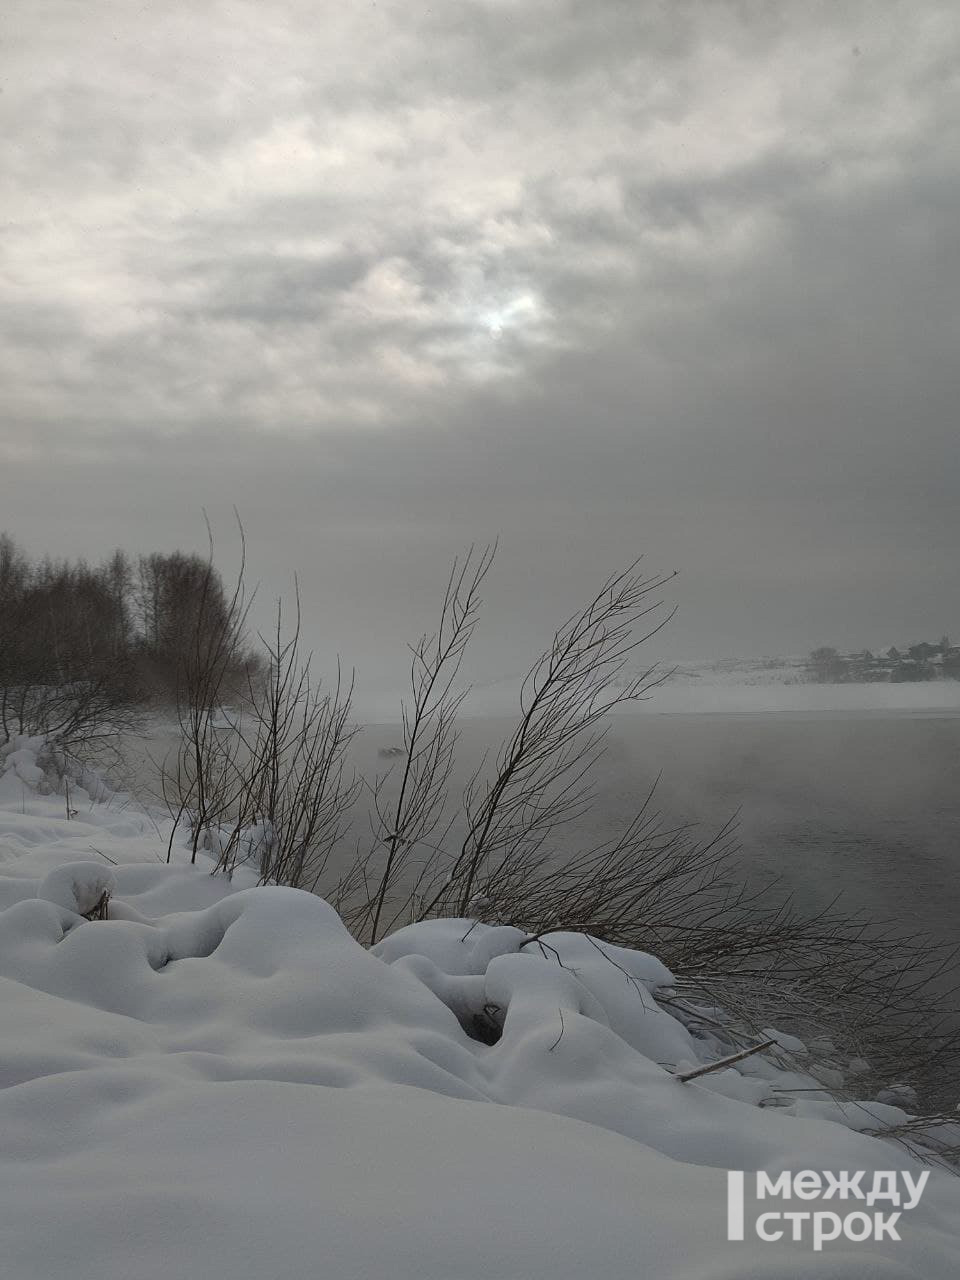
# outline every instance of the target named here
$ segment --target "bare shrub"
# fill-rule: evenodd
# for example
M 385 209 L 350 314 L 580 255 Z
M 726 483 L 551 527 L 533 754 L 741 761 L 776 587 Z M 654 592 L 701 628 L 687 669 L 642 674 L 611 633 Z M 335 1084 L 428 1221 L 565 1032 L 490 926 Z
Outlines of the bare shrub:
M 339 667 L 334 685 L 327 691 L 311 677 L 311 655 L 300 656 L 301 623 L 300 602 L 297 590 L 295 625 L 289 638 L 283 637 L 282 608 L 278 603 L 276 631 L 267 647 L 267 672 L 264 679 L 250 685 L 248 701 L 238 726 L 238 741 L 245 758 L 240 766 L 245 802 L 244 818 L 250 822 L 257 843 L 250 848 L 259 859 L 260 883 L 283 884 L 316 892 L 324 877 L 330 856 L 349 830 L 349 814 L 361 786 L 359 778 L 347 774 L 345 756 L 357 729 L 350 721 L 354 681 L 344 682 Z M 228 869 L 236 864 L 244 827 L 235 825 L 236 836 L 221 853 L 220 865 Z
M 359 906 L 349 910 L 351 925 L 375 943 L 383 930 L 393 928 L 415 895 L 408 895 L 388 919 L 384 915 L 392 895 L 412 859 L 423 853 L 425 866 L 432 868 L 449 833 L 448 788 L 457 736 L 454 720 L 467 691 L 455 689 L 465 649 L 475 628 L 480 601 L 479 592 L 497 551 L 495 544 L 477 553 L 472 546 L 462 562 L 455 561 L 447 582 L 436 633 L 423 635 L 412 649 L 410 677 L 413 704 L 402 708 L 403 746 L 399 766 L 400 781 L 397 796 L 388 807 L 384 799 L 385 775 L 374 782 L 375 847 L 357 866 L 349 886 L 351 897 L 359 896 Z
M 569 619 L 555 634 L 551 646 L 530 670 L 521 687 L 521 716 L 515 731 L 499 752 L 493 778 L 482 781 L 482 765 L 469 783 L 463 801 L 466 829 L 457 855 L 448 866 L 433 866 L 436 879 L 419 913 L 468 915 L 475 900 L 484 902 L 486 910 L 523 911 L 523 902 L 541 902 L 548 883 L 543 874 L 544 865 L 552 867 L 549 877 L 558 875 L 548 842 L 558 829 L 584 813 L 593 799 L 591 775 L 602 756 L 607 717 L 617 706 L 644 698 L 664 677 L 651 667 L 638 675 L 625 674 L 637 647 L 661 629 L 671 615 L 657 594 L 670 578 L 640 573 L 639 561 L 607 580 L 585 609 Z M 649 622 L 638 637 L 637 626 Z
M 354 680 L 344 683 L 339 669 L 334 687 L 326 691 L 311 675 L 311 655 L 302 656 L 299 590 L 292 635 L 284 636 L 282 605 L 278 604 L 276 628 L 270 641 L 260 636 L 262 654 L 248 649 L 245 632 L 251 601 L 245 590 L 245 548 L 241 525 L 241 564 L 231 593 L 223 591 L 213 565 L 212 539 L 205 575 L 197 579 L 191 569 L 193 600 L 186 615 L 192 628 L 189 645 L 182 646 L 177 707 L 181 739 L 173 764 L 161 766 L 163 792 L 174 823 L 166 855 L 169 862 L 181 820 L 189 822 L 191 862 L 202 848 L 214 859 L 216 869 L 231 874 L 239 863 L 256 866 L 261 884 L 282 884 L 314 891 L 320 886 L 331 853 L 347 832 L 347 815 L 359 791 L 360 781 L 347 777 L 345 755 L 356 730 L 349 720 Z M 237 672 L 247 676 L 242 697 L 238 697 Z
M 189 818 L 191 859 L 194 863 L 201 847 L 220 855 L 220 828 L 235 825 L 249 804 L 249 780 L 242 768 L 236 743 L 222 732 L 223 708 L 233 676 L 242 665 L 245 652 L 245 628 L 252 598 L 248 600 L 245 587 L 245 538 L 239 523 L 241 562 L 232 591 L 226 594 L 213 560 L 213 538 L 208 524 L 209 553 L 197 572 L 190 568 L 190 604 L 183 620 L 187 630 L 177 639 L 176 711 L 182 737 L 172 769 L 165 761 L 161 767 L 161 789 L 174 822 L 168 847 L 168 862 L 180 820 Z M 167 616 L 158 603 L 156 618 Z
M 688 939 L 673 958 L 669 944 L 658 952 L 681 977 L 676 987 L 683 1001 L 721 1011 L 723 1027 L 741 1040 L 771 1026 L 800 1038 L 811 1049 L 809 1058 L 787 1064 L 820 1078 L 825 1089 L 840 1097 L 873 1097 L 894 1085 L 924 1111 L 954 1106 L 960 1093 L 960 1016 L 957 948 L 902 930 L 893 922 L 867 920 L 834 907 L 816 914 L 800 912 L 789 903 L 774 906 L 763 896 L 738 918 Z

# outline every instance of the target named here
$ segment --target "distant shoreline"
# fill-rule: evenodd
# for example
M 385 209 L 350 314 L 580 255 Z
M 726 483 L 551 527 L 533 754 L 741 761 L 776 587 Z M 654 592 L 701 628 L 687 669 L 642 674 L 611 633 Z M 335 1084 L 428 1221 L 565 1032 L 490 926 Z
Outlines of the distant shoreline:
M 901 714 L 960 715 L 960 680 L 902 684 L 728 683 L 698 680 L 687 683 L 672 682 L 652 691 L 647 700 L 619 707 L 613 714 L 614 718 L 656 715 L 734 714 L 738 715 L 799 714 Z M 515 717 L 519 708 L 519 688 L 503 686 L 476 691 L 467 697 L 461 711 L 461 720 Z M 389 697 L 372 699 L 368 703 L 358 700 L 355 717 L 362 723 L 391 725 L 399 724 L 401 693 Z

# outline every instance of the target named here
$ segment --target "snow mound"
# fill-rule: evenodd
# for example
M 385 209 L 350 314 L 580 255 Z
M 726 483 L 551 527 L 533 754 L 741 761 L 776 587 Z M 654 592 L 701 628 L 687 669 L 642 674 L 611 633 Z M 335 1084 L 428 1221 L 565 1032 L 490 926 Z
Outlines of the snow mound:
M 61 906 L 77 914 L 86 916 L 115 891 L 116 880 L 110 869 L 101 863 L 80 862 L 66 864 L 51 871 L 37 888 L 37 897 Z
M 355 942 L 329 904 L 308 894 L 210 874 L 211 865 L 166 864 L 166 837 L 142 814 L 81 801 L 70 819 L 58 795 L 23 794 L 36 750 L 24 745 L 0 766 L 0 997 L 5 1035 L 0 1046 L 0 1217 L 4 1275 L 26 1280 L 69 1274 L 77 1280 L 167 1280 L 172 1275 L 238 1280 L 271 1277 L 550 1277 L 687 1277 L 709 1280 L 783 1277 L 954 1276 L 960 1266 L 960 1184 L 937 1170 L 901 1244 L 836 1242 L 822 1255 L 805 1245 L 726 1242 L 724 1170 L 896 1169 L 916 1166 L 894 1145 L 853 1132 L 826 1100 L 763 1109 L 787 1075 L 762 1055 L 684 1085 L 675 1072 L 716 1055 L 655 1001 L 673 976 L 655 957 L 556 933 L 539 945 L 516 930 L 445 919 L 407 927 L 369 951 Z

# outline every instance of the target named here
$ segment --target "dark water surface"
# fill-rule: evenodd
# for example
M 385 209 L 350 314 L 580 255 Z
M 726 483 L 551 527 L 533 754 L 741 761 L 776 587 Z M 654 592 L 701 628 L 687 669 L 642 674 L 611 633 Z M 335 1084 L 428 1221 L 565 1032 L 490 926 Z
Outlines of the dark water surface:
M 671 819 L 690 819 L 715 828 L 738 810 L 745 876 L 759 883 L 779 878 L 804 906 L 825 906 L 840 894 L 841 904 L 960 945 L 960 715 L 955 712 L 822 712 L 663 714 L 642 711 L 615 717 L 612 724 L 606 756 L 598 771 L 596 804 L 564 841 L 607 839 L 628 822 L 659 772 L 657 806 Z M 463 722 L 464 764 L 471 763 L 513 727 L 510 720 L 474 719 Z M 399 739 L 388 726 L 368 726 L 362 754 L 376 758 L 370 748 Z
M 803 904 L 826 905 L 840 893 L 844 904 L 960 945 L 960 717 L 956 713 L 866 713 L 668 714 L 640 714 L 615 720 L 607 760 L 600 775 L 595 822 L 600 826 L 622 824 L 635 806 L 639 789 L 663 770 L 657 796 L 664 812 L 714 826 L 739 809 L 744 868 L 752 879 L 781 878 Z

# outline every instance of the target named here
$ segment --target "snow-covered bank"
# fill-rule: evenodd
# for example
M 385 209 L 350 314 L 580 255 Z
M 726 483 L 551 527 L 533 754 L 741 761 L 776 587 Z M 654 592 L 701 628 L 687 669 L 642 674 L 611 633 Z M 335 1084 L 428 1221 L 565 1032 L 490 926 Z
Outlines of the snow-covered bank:
M 63 795 L 49 794 L 31 743 L 0 758 L 0 1161 L 3 1274 L 18 1280 L 202 1277 L 213 1280 L 277 1277 L 632 1277 L 952 1277 L 960 1266 L 960 1182 L 935 1169 L 921 1203 L 901 1222 L 902 1242 L 834 1242 L 815 1254 L 807 1244 L 726 1241 L 726 1170 L 918 1170 L 901 1146 L 852 1132 L 904 1114 L 879 1104 L 845 1109 L 808 1089 L 812 1081 L 762 1055 L 684 1085 L 675 1074 L 718 1056 L 710 1035 L 695 1035 L 654 1001 L 672 977 L 654 957 L 609 948 L 607 959 L 583 937 L 551 934 L 556 953 L 525 947 L 517 930 L 440 920 L 402 930 L 370 953 L 355 943 L 329 905 L 307 894 L 210 876 L 208 866 L 165 865 L 166 831 L 120 797 L 97 804 L 75 786 L 68 819 Z

